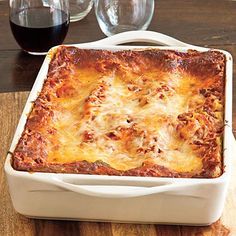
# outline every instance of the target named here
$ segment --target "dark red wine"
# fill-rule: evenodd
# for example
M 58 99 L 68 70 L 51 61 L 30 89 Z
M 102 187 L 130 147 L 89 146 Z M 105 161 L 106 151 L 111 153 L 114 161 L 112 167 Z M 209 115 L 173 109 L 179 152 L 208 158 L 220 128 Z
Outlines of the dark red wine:
M 67 33 L 69 24 L 69 16 L 65 12 L 58 9 L 51 8 L 47 7 L 41 7 L 37 8 L 31 8 L 25 9 L 15 14 L 10 17 L 10 25 L 14 36 L 17 42 L 23 50 L 30 52 L 45 52 L 49 50 L 53 46 L 58 45 L 62 43 Z

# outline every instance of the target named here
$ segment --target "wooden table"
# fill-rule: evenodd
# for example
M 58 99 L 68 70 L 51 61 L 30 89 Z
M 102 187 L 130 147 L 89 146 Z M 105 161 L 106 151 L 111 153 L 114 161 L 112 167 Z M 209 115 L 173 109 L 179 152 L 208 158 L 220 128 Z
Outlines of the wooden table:
M 219 236 L 228 235 L 230 230 L 231 235 L 236 235 L 236 160 L 234 160 L 234 172 L 231 181 L 223 215 L 221 220 L 210 226 L 206 227 L 174 226 L 132 224 L 78 222 L 66 221 L 32 220 L 18 214 L 13 209 L 10 198 L 3 169 L 4 160 L 23 106 L 43 60 L 41 56 L 31 56 L 21 52 L 10 31 L 8 20 L 8 2 L 4 0 L 0 0 L 0 135 L 1 139 L 0 152 L 0 235 L 6 236 L 11 235 L 77 235 L 88 236 L 92 235 L 99 236 L 113 235 L 117 236 L 142 235 L 161 235 L 165 236 L 172 235 L 197 236 L 204 235 Z M 219 48 L 227 50 L 236 58 L 236 1 L 208 0 L 184 0 L 180 1 L 170 0 L 158 0 L 156 3 L 154 16 L 149 29 L 167 34 L 189 43 L 204 46 Z M 93 10 L 86 18 L 79 22 L 71 23 L 69 31 L 65 43 L 77 43 L 97 40 L 105 37 L 99 28 Z M 236 133 L 236 93 L 234 93 L 233 122 L 233 129 L 235 135 Z M 236 90 L 236 84 L 234 81 L 234 90 Z

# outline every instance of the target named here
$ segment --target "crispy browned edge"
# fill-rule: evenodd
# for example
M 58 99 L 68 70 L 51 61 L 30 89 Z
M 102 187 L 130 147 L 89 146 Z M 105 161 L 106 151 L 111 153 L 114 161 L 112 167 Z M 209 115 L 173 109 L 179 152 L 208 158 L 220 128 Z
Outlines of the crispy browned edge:
M 209 93 L 216 93 L 224 100 L 225 72 L 225 56 L 221 53 L 217 51 L 209 51 L 201 53 L 190 49 L 187 54 L 170 50 L 161 50 L 153 49 L 141 51 L 124 51 L 116 52 L 115 58 L 113 52 L 102 50 L 85 50 L 72 47 L 60 47 L 54 55 L 49 68 L 48 77 L 39 96 L 34 103 L 32 110 L 36 107 L 43 107 L 42 112 L 35 117 L 33 122 L 28 119 L 26 123 L 25 128 L 15 150 L 12 154 L 12 165 L 14 169 L 23 171 L 34 172 L 74 173 L 84 174 L 130 176 L 174 177 L 203 178 L 212 178 L 215 168 L 219 163 L 214 156 L 208 156 L 203 162 L 203 167 L 200 174 L 195 175 L 190 172 L 183 173 L 179 173 L 162 166 L 145 163 L 140 167 L 124 171 L 120 171 L 113 168 L 107 164 L 101 161 L 90 163 L 86 161 L 59 164 L 55 163 L 48 163 L 41 160 L 46 157 L 44 154 L 45 142 L 39 133 L 35 133 L 31 131 L 32 142 L 35 142 L 35 149 L 29 161 L 24 159 L 24 152 L 28 152 L 24 149 L 24 143 L 27 142 L 27 127 L 33 128 L 39 122 L 43 123 L 44 117 L 50 116 L 52 112 L 38 99 L 43 97 L 42 93 L 48 85 L 47 81 L 51 86 L 58 81 L 49 81 L 55 68 L 62 62 L 71 63 L 75 65 L 89 65 L 94 66 L 99 70 L 103 70 L 105 61 L 105 69 L 114 67 L 116 63 L 116 58 L 121 58 L 130 66 L 134 63 L 140 63 L 141 59 L 146 57 L 162 68 L 167 71 L 171 71 L 173 66 L 172 58 L 179 57 L 179 65 L 183 71 L 186 71 L 191 74 L 205 78 L 209 76 L 217 77 L 215 87 L 210 89 Z M 223 162 L 223 147 L 221 155 L 222 159 L 221 163 L 222 174 L 224 169 Z M 223 126 L 221 132 L 221 138 L 223 131 Z M 28 150 L 29 153 L 33 150 Z

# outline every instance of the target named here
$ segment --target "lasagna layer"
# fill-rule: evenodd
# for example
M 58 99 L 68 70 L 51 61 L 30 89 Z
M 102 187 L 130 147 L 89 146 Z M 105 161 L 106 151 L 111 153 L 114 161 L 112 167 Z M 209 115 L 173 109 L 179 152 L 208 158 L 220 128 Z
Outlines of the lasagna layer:
M 156 50 L 158 49 L 113 52 L 104 50 L 89 50 L 60 46 L 54 54 L 49 67 L 47 78 L 27 120 L 24 131 L 12 156 L 13 167 L 17 170 L 30 171 L 110 175 L 180 177 L 218 177 L 223 173 L 222 144 L 224 97 L 225 69 L 225 58 L 222 53 L 215 51 L 200 52 L 190 51 L 184 53 L 168 50 Z

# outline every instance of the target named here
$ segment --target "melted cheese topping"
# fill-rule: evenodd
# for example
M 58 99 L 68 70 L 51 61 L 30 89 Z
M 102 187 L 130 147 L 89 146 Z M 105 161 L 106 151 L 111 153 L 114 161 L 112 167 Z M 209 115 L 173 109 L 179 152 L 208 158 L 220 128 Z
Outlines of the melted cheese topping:
M 68 85 L 74 90 L 73 95 L 68 97 L 63 95 L 57 99 L 57 105 L 50 126 L 54 127 L 56 131 L 52 138 L 49 137 L 50 142 L 47 161 L 54 163 L 67 163 L 85 160 L 89 162 L 93 162 L 100 160 L 108 164 L 112 167 L 118 170 L 127 170 L 138 167 L 147 162 L 160 165 L 179 172 L 184 172 L 200 170 L 202 167 L 202 161 L 192 149 L 187 142 L 179 137 L 176 133 L 176 120 L 178 115 L 189 111 L 192 97 L 196 100 L 201 101 L 202 97 L 196 93 L 199 83 L 194 77 L 182 72 L 175 71 L 170 73 L 165 73 L 159 70 L 146 71 L 145 73 L 137 75 L 131 72 L 123 74 L 115 71 L 111 71 L 107 73 L 98 72 L 90 68 L 80 68 L 74 73 L 73 78 Z M 57 89 L 61 92 L 60 88 Z

